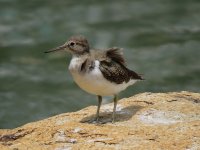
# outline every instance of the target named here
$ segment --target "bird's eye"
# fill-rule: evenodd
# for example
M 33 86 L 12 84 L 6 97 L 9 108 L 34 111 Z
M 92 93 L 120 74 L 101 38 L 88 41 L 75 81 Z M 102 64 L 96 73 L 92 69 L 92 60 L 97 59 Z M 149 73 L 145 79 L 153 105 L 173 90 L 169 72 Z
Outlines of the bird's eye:
M 70 46 L 74 46 L 75 44 L 75 42 L 71 42 L 70 45 Z

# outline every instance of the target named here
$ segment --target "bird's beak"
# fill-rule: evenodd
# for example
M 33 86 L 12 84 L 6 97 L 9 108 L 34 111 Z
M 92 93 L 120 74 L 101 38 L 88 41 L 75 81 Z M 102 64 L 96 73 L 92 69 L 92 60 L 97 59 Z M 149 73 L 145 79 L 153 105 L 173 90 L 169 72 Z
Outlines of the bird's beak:
M 48 53 L 58 51 L 63 50 L 69 46 L 66 44 L 63 45 L 50 50 L 44 52 L 44 53 Z

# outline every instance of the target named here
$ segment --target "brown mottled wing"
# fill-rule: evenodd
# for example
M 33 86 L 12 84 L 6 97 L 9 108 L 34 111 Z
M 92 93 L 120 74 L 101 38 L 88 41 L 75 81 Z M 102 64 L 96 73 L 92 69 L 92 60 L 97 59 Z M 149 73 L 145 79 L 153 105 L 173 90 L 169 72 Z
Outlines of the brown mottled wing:
M 106 49 L 106 53 L 107 57 L 111 58 L 112 60 L 118 63 L 120 63 L 124 65 L 125 65 L 125 61 L 123 56 L 122 49 L 121 48 L 114 47 L 112 48 L 111 48 L 107 50 Z
M 114 61 L 109 61 L 103 60 L 105 61 L 101 61 L 99 67 L 104 77 L 111 82 L 113 82 L 117 84 L 121 84 L 121 83 L 125 82 L 127 83 L 130 79 L 141 80 L 142 80 L 141 76 L 140 76 L 136 73 L 135 72 L 130 70 L 127 68 L 122 64 L 118 63 Z

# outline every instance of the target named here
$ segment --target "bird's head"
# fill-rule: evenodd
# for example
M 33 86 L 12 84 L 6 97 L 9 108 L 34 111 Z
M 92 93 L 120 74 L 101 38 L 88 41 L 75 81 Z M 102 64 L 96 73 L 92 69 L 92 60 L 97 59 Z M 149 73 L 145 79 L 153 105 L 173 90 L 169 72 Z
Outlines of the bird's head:
M 62 45 L 60 46 L 45 52 L 46 53 L 57 51 L 63 50 L 70 51 L 68 52 L 72 53 L 72 55 L 82 55 L 88 53 L 89 53 L 89 44 L 87 40 L 84 36 L 78 35 L 79 36 L 74 36 L 70 37 L 68 41 Z

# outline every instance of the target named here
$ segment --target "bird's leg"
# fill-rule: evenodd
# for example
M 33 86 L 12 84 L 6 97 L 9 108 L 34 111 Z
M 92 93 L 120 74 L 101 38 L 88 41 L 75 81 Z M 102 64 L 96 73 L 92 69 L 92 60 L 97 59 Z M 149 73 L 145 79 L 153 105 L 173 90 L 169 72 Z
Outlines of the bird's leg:
M 99 113 L 102 101 L 102 96 L 99 96 L 98 94 L 98 106 L 96 114 L 96 121 L 99 121 Z
M 117 103 L 117 95 L 114 95 L 114 100 L 113 98 L 114 104 L 112 118 L 112 123 L 116 122 L 115 121 L 115 116 Z

